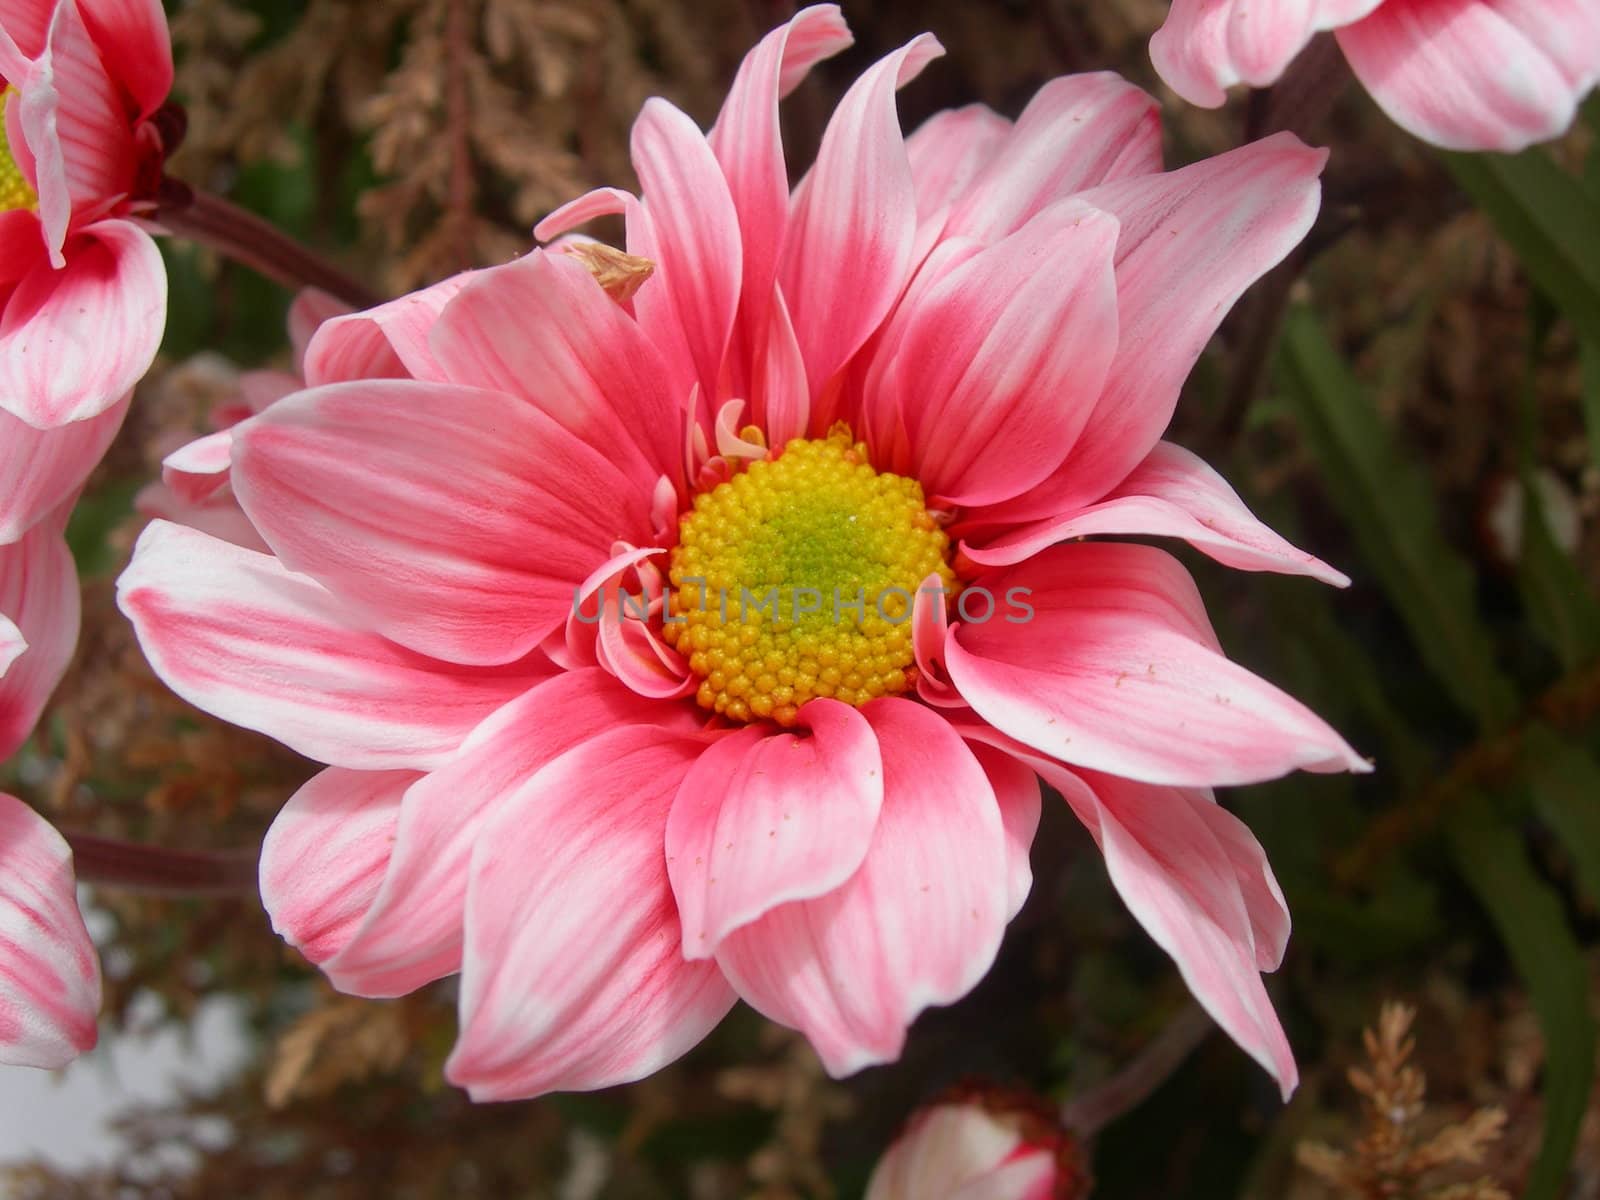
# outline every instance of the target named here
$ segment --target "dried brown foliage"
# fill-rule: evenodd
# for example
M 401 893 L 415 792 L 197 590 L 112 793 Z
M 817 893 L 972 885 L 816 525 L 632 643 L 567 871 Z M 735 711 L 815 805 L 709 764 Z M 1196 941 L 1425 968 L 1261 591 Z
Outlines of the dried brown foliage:
M 1510 1200 L 1510 1193 L 1485 1175 L 1469 1181 L 1439 1181 L 1438 1176 L 1456 1167 L 1481 1165 L 1487 1149 L 1500 1138 L 1506 1123 L 1506 1111 L 1496 1107 L 1481 1108 L 1460 1120 L 1441 1126 L 1427 1118 L 1425 1074 L 1411 1062 L 1416 1043 L 1410 1034 L 1416 1010 L 1394 1001 L 1384 1004 L 1375 1027 L 1365 1030 L 1363 1040 L 1370 1067 L 1351 1067 L 1348 1082 L 1362 1097 L 1365 1122 L 1362 1134 L 1344 1151 L 1314 1140 L 1302 1142 L 1296 1150 L 1299 1164 L 1352 1200 Z

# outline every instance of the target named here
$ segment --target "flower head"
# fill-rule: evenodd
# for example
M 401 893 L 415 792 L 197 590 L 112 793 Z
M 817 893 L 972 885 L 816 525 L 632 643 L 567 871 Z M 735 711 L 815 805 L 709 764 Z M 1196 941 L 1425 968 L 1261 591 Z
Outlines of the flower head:
M 1573 124 L 1579 102 L 1600 80 L 1600 10 L 1587 0 L 1546 0 L 1516 5 L 1495 0 L 1174 0 L 1169 18 L 1151 40 L 1151 56 L 1160 75 L 1186 100 L 1209 108 L 1222 105 L 1226 88 L 1241 82 L 1257 88 L 1271 85 L 1318 32 L 1333 30 L 1353 71 L 1388 115 L 1413 135 L 1448 149 L 1513 152 L 1560 136 Z
M 894 97 L 941 49 L 924 35 L 872 66 L 841 100 L 805 181 L 791 194 L 776 107 L 810 67 L 851 40 L 836 7 L 806 8 L 750 52 L 709 137 L 664 100 L 647 102 L 632 135 L 643 196 L 606 189 L 572 202 L 538 227 L 552 247 L 322 325 L 304 355 L 307 385 L 228 431 L 228 478 L 267 554 L 158 521 L 143 534 L 119 595 L 157 672 L 188 700 L 331 765 L 291 798 L 263 846 L 262 892 L 277 927 L 346 991 L 393 996 L 459 970 L 462 1031 L 446 1072 L 480 1099 L 599 1087 L 644 1076 L 695 1044 L 739 998 L 806 1035 L 835 1075 L 896 1057 L 917 1012 L 963 996 L 985 973 L 1026 894 L 1042 776 L 1062 792 L 1104 850 L 1114 882 L 1220 1022 L 1289 1089 L 1295 1065 L 1258 975 L 1282 956 L 1288 919 L 1258 846 L 1207 787 L 1365 765 L 1323 721 L 1222 656 L 1189 575 L 1164 551 L 1083 536 L 1179 535 L 1226 564 L 1343 579 L 1259 525 L 1219 476 L 1160 437 L 1195 358 L 1236 296 L 1296 244 L 1315 216 L 1323 155 L 1285 136 L 1164 174 L 1153 101 L 1109 74 L 1048 83 L 1014 124 L 980 107 L 945 113 L 903 138 Z M 607 212 L 626 216 L 629 270 L 563 235 Z
M 166 279 L 159 253 L 140 222 L 152 206 L 170 131 L 161 114 L 172 80 L 172 58 L 165 19 L 159 0 L 21 0 L 0 12 L 0 314 L 0 420 L 20 422 L 41 430 L 100 417 L 120 404 L 154 358 L 165 323 Z
M 865 1200 L 954 1200 L 969 1196 L 992 1196 L 1015 1200 L 1079 1200 L 1088 1195 L 1089 1182 L 1075 1145 L 1046 1108 L 1030 1098 L 989 1089 L 966 1088 L 914 1114 L 903 1133 L 879 1160 L 868 1185 Z

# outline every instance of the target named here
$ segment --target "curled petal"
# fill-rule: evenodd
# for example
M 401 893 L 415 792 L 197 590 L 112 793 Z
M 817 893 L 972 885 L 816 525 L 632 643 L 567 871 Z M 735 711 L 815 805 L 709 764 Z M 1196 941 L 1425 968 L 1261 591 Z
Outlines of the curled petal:
M 437 362 L 430 345 L 430 333 L 448 303 L 479 273 L 467 271 L 373 308 L 349 314 L 325 316 L 306 342 L 303 358 L 304 375 L 309 386 L 364 379 L 397 378 L 443 381 L 448 378 L 445 369 Z
M 857 870 L 868 850 L 883 798 L 882 764 L 871 728 L 858 711 L 835 701 L 818 699 L 801 708 L 799 721 L 810 737 L 747 725 L 707 749 L 683 781 L 666 827 L 666 864 L 685 933 L 684 954 L 691 959 L 706 959 L 731 932 L 783 902 L 817 897 L 839 886 Z
M 424 776 L 415 771 L 356 771 L 331 766 L 313 777 L 291 797 L 272 823 L 262 844 L 259 873 L 261 897 L 276 931 L 313 963 L 320 964 L 337 955 L 360 925 L 377 894 L 393 849 L 402 796 L 410 785 Z
M 99 961 L 77 904 L 71 851 L 63 837 L 40 816 L 14 797 L 0 792 L 0 1063 L 58 1069 L 96 1044 L 101 985 Z
M 126 396 L 97 417 L 46 430 L 38 429 L 0 410 L 0 546 L 17 540 L 46 515 L 78 492 L 116 435 L 128 411 L 131 396 Z
M 998 950 L 1010 902 L 1006 838 L 995 797 L 978 762 L 945 720 L 927 708 L 899 699 L 879 699 L 860 709 L 882 748 L 884 799 L 868 853 L 859 870 L 840 886 L 813 899 L 784 903 L 724 939 L 716 958 L 742 998 L 769 1017 L 804 1032 L 830 1073 L 837 1077 L 898 1057 L 909 1025 L 925 1007 L 956 1001 L 983 977 Z
M 735 997 L 714 963 L 686 961 L 661 847 L 670 799 L 702 747 L 698 742 L 656 728 L 619 729 L 588 742 L 542 769 L 497 811 L 478 838 L 471 862 L 460 1000 L 461 1034 L 446 1066 L 447 1077 L 480 1101 L 530 1097 L 557 1090 L 589 1090 L 643 1078 L 685 1053 L 721 1020 Z

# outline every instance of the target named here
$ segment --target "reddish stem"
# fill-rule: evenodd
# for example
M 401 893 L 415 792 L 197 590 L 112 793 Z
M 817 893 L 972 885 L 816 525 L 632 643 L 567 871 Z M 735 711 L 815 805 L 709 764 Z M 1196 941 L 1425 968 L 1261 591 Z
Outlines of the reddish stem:
M 1214 1027 L 1210 1017 L 1196 1004 L 1190 1001 L 1139 1054 L 1130 1065 L 1099 1085 L 1067 1102 L 1061 1112 L 1062 1125 L 1085 1141 L 1091 1139 L 1101 1130 L 1142 1103 L 1171 1077 Z
M 169 186 L 155 219 L 176 235 L 195 241 L 294 290 L 306 286 L 316 287 L 361 310 L 382 303 L 381 297 L 328 261 L 263 218 L 220 197 L 180 186 Z
M 253 896 L 257 890 L 257 852 L 240 850 L 218 851 L 177 850 L 81 832 L 62 831 L 73 852 L 77 878 L 82 882 L 175 896 Z

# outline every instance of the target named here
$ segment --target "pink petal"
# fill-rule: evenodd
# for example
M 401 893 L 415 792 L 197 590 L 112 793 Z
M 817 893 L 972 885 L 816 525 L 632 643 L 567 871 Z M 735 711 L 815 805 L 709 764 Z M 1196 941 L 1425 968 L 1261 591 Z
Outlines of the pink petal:
M 0 1063 L 58 1069 L 95 1045 L 102 984 L 98 959 L 77 904 L 71 849 L 46 820 L 16 798 L 0 792 Z
M 148 116 L 165 102 L 173 84 L 172 48 L 161 0 L 77 0 L 78 7 L 107 67 L 138 104 L 141 116 Z
M 459 667 L 427 659 L 366 630 L 334 596 L 310 579 L 288 572 L 277 560 L 159 520 L 142 533 L 130 565 L 119 580 L 119 607 L 132 621 L 145 654 L 158 675 L 185 700 L 223 720 L 268 734 L 308 757 L 353 769 L 430 768 L 444 763 L 479 721 L 535 683 L 551 669 L 536 661 L 494 669 Z
M 228 483 L 232 460 L 234 434 L 232 428 L 227 428 L 194 440 L 167 455 L 162 461 L 162 479 L 178 498 L 187 503 L 201 503 Z
M 944 110 L 927 119 L 905 141 L 916 196 L 919 222 L 948 211 L 992 158 L 1013 130 L 1012 122 L 982 104 L 972 104 L 959 109 Z
M 1005 836 L 1008 868 L 1008 898 L 1006 916 L 1008 922 L 1019 913 L 1030 892 L 1033 879 L 1030 860 L 1031 849 L 1041 816 L 1041 792 L 1038 777 L 1031 768 L 993 746 L 972 741 L 967 747 L 983 769 L 997 800 Z
M 132 186 L 137 167 L 132 127 L 117 85 L 108 74 L 76 4 L 62 3 L 55 5 L 44 49 L 17 84 L 22 139 L 38 201 L 38 211 L 55 266 L 65 263 L 63 245 L 70 231 L 105 215 Z
M 707 749 L 683 782 L 666 827 L 666 865 L 685 932 L 685 957 L 697 960 L 710 956 L 730 933 L 786 901 L 810 899 L 838 887 L 858 869 L 869 848 L 883 798 L 882 764 L 871 728 L 856 710 L 835 701 L 818 699 L 801 709 L 799 721 L 810 737 L 746 725 Z
M 1117 352 L 1104 390 L 1081 436 L 1058 471 L 1032 492 L 993 510 L 990 516 L 1018 521 L 1055 516 L 1103 499 L 1150 453 L 1171 418 L 1182 384 L 1227 311 L 1249 285 L 1284 258 L 1312 226 L 1320 201 L 1319 175 L 1328 152 L 1308 148 L 1291 134 L 1279 134 L 1176 171 L 1116 181 L 1082 194 L 1082 202 L 1112 213 L 1122 224 L 1115 260 L 1120 309 Z
M 293 358 L 293 375 L 303 377 L 305 372 L 305 360 L 311 340 L 323 324 L 338 317 L 351 315 L 352 310 L 348 304 L 317 288 L 307 287 L 297 293 L 289 308 L 287 322 Z
M 27 647 L 0 676 L 0 762 L 11 756 L 31 734 L 47 702 L 72 658 L 79 632 L 80 604 L 78 581 L 72 556 L 61 534 L 67 512 L 65 507 L 39 521 L 15 543 L 0 546 L 0 612 L 17 630 Z
M 925 1007 L 958 1000 L 983 977 L 998 950 L 1008 910 L 1008 854 L 999 810 L 982 768 L 950 726 L 931 710 L 902 699 L 879 699 L 860 709 L 879 740 L 883 758 L 884 803 L 866 859 L 846 883 L 816 898 L 781 905 L 725 939 L 716 957 L 741 997 L 770 1018 L 804 1032 L 831 1075 L 838 1077 L 898 1057 L 909 1025 Z
M 49 24 L 55 5 L 37 0 L 0 0 L 0 38 L 10 37 L 22 56 L 29 58 L 37 57 L 43 50 Z
M 668 389 L 660 355 L 633 320 L 601 289 L 581 263 L 561 255 L 537 251 L 509 264 L 481 272 L 444 310 L 431 336 L 432 352 L 452 382 L 506 392 L 529 400 L 560 425 L 625 469 L 638 487 L 649 489 L 662 474 L 681 481 L 683 470 L 681 440 L 686 408 Z
M 1049 205 L 1104 183 L 1161 171 L 1160 122 L 1155 100 L 1115 74 L 1103 72 L 1059 77 L 1040 88 L 982 170 L 956 202 L 944 230 L 945 236 L 966 236 L 988 244 L 1012 234 Z
M 876 391 L 880 403 L 898 403 L 915 463 L 914 473 L 931 496 L 953 506 L 990 504 L 1013 497 L 1043 480 L 1063 460 L 1100 394 L 1117 342 L 1117 291 L 1111 261 L 1118 234 L 1116 221 L 1104 214 L 1067 203 L 1047 211 L 1012 236 L 951 271 L 907 313 L 908 327 L 898 348 L 898 367 Z
M 402 795 L 411 784 L 424 777 L 415 771 L 360 771 L 331 767 L 317 774 L 294 794 L 273 821 L 260 849 L 260 893 L 275 930 L 314 964 L 322 964 L 346 946 L 376 897 L 394 845 Z
M 652 220 L 661 256 L 656 276 L 650 282 L 656 296 L 668 298 L 675 325 L 682 331 L 703 392 L 709 399 L 721 396 L 719 381 L 738 306 L 743 267 L 739 220 L 722 171 L 703 134 L 688 116 L 663 99 L 655 96 L 646 101 L 631 134 L 631 155 Z
M 1600 11 L 1591 0 L 1388 0 L 1363 20 L 1338 31 L 1339 42 L 1354 72 L 1392 119 L 1418 137 L 1452 150 L 1513 152 L 1561 136 L 1573 124 L 1579 100 L 1600 81 Z
M 160 255 L 150 236 L 126 220 L 100 221 L 69 241 L 65 268 L 56 271 L 41 263 L 20 280 L 0 316 L 0 408 L 38 428 L 51 428 L 97 416 L 121 402 L 150 366 L 164 332 L 168 283 Z
M 1276 963 L 1282 946 L 1270 949 L 1256 944 L 1257 918 L 1252 918 L 1231 852 L 1214 832 L 1218 808 L 1204 793 L 1149 786 L 1107 775 L 1085 774 L 1080 780 L 1068 772 L 1046 768 L 1046 781 L 1061 791 L 1102 849 L 1113 886 L 1149 934 L 1172 957 L 1191 992 L 1219 1024 L 1253 1058 L 1278 1081 L 1286 1101 L 1299 1081 L 1292 1052 L 1259 975 L 1264 960 Z M 1279 908 L 1271 919 L 1287 934 L 1288 914 Z M 1241 828 L 1232 836 L 1250 838 Z
M 714 964 L 686 962 L 680 952 L 680 929 L 662 857 L 662 837 L 672 796 L 702 747 L 696 742 L 662 731 L 637 727 L 598 737 L 550 764 L 500 807 L 476 841 L 467 902 L 467 936 L 461 983 L 461 1034 L 446 1066 L 447 1077 L 479 1101 L 530 1097 L 558 1090 L 589 1090 L 643 1078 L 682 1055 L 717 1024 L 734 1002 L 733 993 Z
M 27 643 L 19 628 L 7 617 L 0 615 L 0 678 L 3 678 L 6 672 L 16 661 L 27 648 Z
M 862 74 L 841 100 L 823 136 L 816 162 L 796 198 L 780 268 L 781 284 L 798 338 L 813 398 L 868 339 L 897 299 L 910 272 L 916 232 L 916 195 L 895 105 L 895 93 L 944 50 L 935 38 L 924 33 Z
M 128 410 L 130 396 L 125 396 L 101 415 L 48 430 L 38 430 L 6 412 L 0 412 L 0 544 L 12 543 L 48 513 L 77 493 L 119 430 Z
M 1194 454 L 1172 443 L 1160 441 L 1147 458 L 1102 502 L 1055 519 L 1028 524 L 983 547 L 963 546 L 972 561 L 993 566 L 1014 564 L 1032 556 L 1053 543 L 1094 535 L 1147 535 L 1180 537 L 1215 560 L 1238 569 L 1305 575 L 1339 587 L 1348 586 L 1349 579 L 1320 560 L 1292 546 L 1255 518 L 1224 479 Z
M 267 554 L 271 551 L 229 491 L 219 491 L 199 501 L 184 500 L 163 482 L 155 481 L 142 488 L 134 497 L 134 510 L 143 515 L 181 525 L 252 551 Z
M 313 576 L 363 613 L 374 629 L 420 653 L 456 663 L 490 665 L 522 658 L 568 618 L 575 588 L 622 537 L 641 542 L 650 529 L 649 494 L 636 487 L 602 454 L 573 436 L 540 410 L 503 393 L 413 381 L 380 380 L 324 386 L 284 399 L 234 431 L 232 484 L 243 508 L 288 568 Z
M 743 276 L 739 291 L 739 337 L 752 352 L 764 336 L 788 219 L 790 192 L 778 115 L 778 103 L 815 65 L 851 45 L 854 40 L 836 4 L 808 6 L 766 37 L 745 57 L 708 140 L 725 180 L 736 213 L 741 242 Z M 738 357 L 734 358 L 734 388 L 746 382 L 737 376 Z
M 346 315 L 325 317 L 306 344 L 302 366 L 308 386 L 378 378 L 413 378 L 438 382 L 448 381 L 448 375 L 436 361 L 429 340 L 430 332 L 448 303 L 479 273 L 469 270 L 374 308 Z
M 0 307 L 10 286 L 28 275 L 36 268 L 49 266 L 49 258 L 43 239 L 42 228 L 36 214 L 28 210 L 18 209 L 0 212 Z
M 1389 0 L 1174 0 L 1165 23 L 1151 38 L 1150 55 L 1162 79 L 1188 102 L 1214 109 L 1226 101 L 1225 89 L 1240 83 L 1262 88 L 1276 82 L 1285 69 L 1316 33 L 1359 19 Z
M 472 849 L 485 825 L 540 769 L 575 747 L 622 726 L 653 725 L 690 733 L 699 723 L 690 707 L 645 703 L 601 670 L 590 668 L 562 673 L 540 684 L 492 715 L 468 737 L 453 760 L 412 786 L 398 809 L 398 827 L 392 829 L 393 852 L 375 902 L 340 954 L 321 965 L 340 990 L 368 996 L 398 996 L 460 969 L 463 925 Z
M 1135 545 L 1080 543 L 1051 548 L 1022 565 L 977 580 L 995 597 L 1019 597 L 1028 607 L 997 605 L 1005 614 L 982 624 L 954 625 L 945 645 L 945 665 L 957 690 L 981 717 L 1008 735 L 1066 762 L 1150 782 L 1186 786 L 1258 782 L 1301 768 L 1314 771 L 1368 770 L 1367 764 L 1328 726 L 1298 702 L 1221 656 L 1197 593 L 1182 565 L 1162 551 Z

